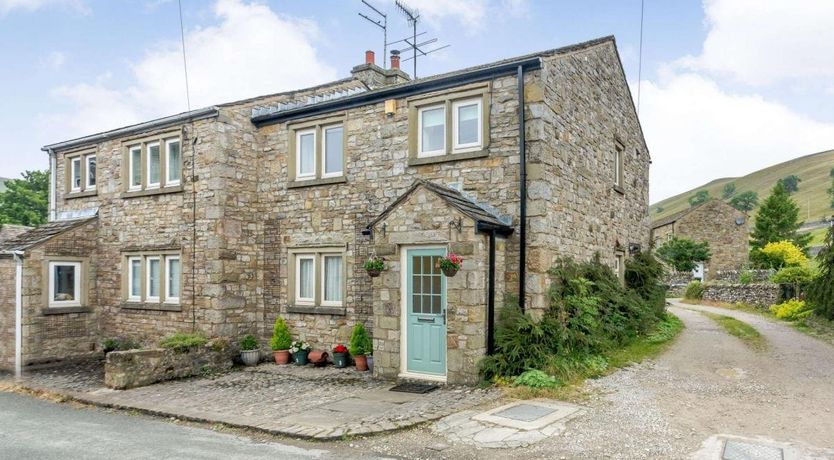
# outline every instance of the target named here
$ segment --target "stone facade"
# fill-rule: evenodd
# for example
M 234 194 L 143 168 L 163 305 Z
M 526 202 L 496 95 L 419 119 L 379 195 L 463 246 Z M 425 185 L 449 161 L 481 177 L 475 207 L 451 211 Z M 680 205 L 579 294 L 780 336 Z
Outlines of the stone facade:
M 449 280 L 448 382 L 473 382 L 476 362 L 485 351 L 486 236 L 475 232 L 473 220 L 461 218 L 459 231 L 448 226 L 460 216 L 446 205 L 428 208 L 414 196 L 387 217 L 389 228 L 420 228 L 417 232 L 402 230 L 368 236 L 365 227 L 420 180 L 460 190 L 473 202 L 481 203 L 496 216 L 506 217 L 513 231 L 506 240 L 499 239 L 496 257 L 496 299 L 518 291 L 519 265 L 520 163 L 517 77 L 513 71 L 454 86 L 346 107 L 312 117 L 253 125 L 252 110 L 342 92 L 406 86 L 404 73 L 364 65 L 356 68 L 353 77 L 324 86 L 219 105 L 214 115 L 152 127 L 147 131 L 56 151 L 57 212 L 97 209 L 98 227 L 86 237 L 94 242 L 89 272 L 95 276 L 94 334 L 105 337 L 125 337 L 149 344 L 170 333 L 195 329 L 211 336 L 237 337 L 251 331 L 266 345 L 275 317 L 285 317 L 294 335 L 320 349 L 348 341 L 352 326 L 360 321 L 373 331 L 377 374 L 394 378 L 399 361 L 397 261 L 389 272 L 373 282 L 361 268 L 371 253 L 387 254 L 397 259 L 401 246 L 430 242 L 464 254 L 467 259 L 463 272 Z M 597 253 L 613 265 L 617 256 L 649 243 L 648 170 L 650 161 L 613 40 L 609 38 L 541 54 L 540 65 L 525 72 L 524 110 L 527 153 L 527 229 L 526 306 L 538 312 L 547 307 L 548 270 L 557 258 L 568 256 L 584 260 Z M 414 108 L 427 100 L 474 93 L 483 100 L 485 124 L 481 150 L 441 159 L 412 157 Z M 178 305 L 128 305 L 125 301 L 125 254 L 169 251 L 181 256 L 182 290 Z M 344 262 L 344 296 L 340 307 L 295 306 L 291 284 L 294 253 L 319 249 L 338 250 Z M 127 191 L 127 148 L 135 140 L 179 136 L 182 147 L 182 181 L 177 187 L 141 193 Z M 344 132 L 343 176 L 304 182 L 294 181 L 294 132 L 301 127 L 340 122 Z M 94 193 L 66 193 L 67 155 L 95 151 L 99 175 Z M 622 158 L 623 175 L 615 186 L 614 169 L 617 150 Z
M 673 236 L 684 238 L 699 242 L 704 241 L 709 243 L 712 256 L 710 261 L 705 264 L 705 280 L 714 279 L 713 273 L 722 270 L 740 270 L 748 261 L 748 252 L 749 230 L 746 215 L 721 200 L 713 199 L 703 204 L 653 223 L 652 227 L 652 241 L 656 247 Z
M 746 284 L 706 283 L 704 289 L 703 300 L 729 303 L 734 304 L 739 302 L 765 309 L 774 304 L 780 303 L 782 294 L 782 289 L 780 285 L 767 283 L 757 284 Z

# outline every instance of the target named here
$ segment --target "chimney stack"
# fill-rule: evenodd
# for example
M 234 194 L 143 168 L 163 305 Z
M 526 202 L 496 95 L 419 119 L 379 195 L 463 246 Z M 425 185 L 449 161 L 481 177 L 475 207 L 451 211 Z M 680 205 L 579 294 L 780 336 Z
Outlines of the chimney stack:
M 400 55 L 399 57 L 400 52 L 397 50 L 393 50 L 391 51 L 390 60 L 390 65 L 391 69 L 400 69 Z
M 365 51 L 365 64 L 375 64 L 375 55 L 374 51 L 370 50 Z

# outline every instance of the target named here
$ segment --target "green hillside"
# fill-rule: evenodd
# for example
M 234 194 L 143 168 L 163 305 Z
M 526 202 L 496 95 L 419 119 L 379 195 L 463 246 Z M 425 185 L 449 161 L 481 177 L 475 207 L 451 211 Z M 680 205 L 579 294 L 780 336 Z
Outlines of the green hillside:
M 797 158 L 789 161 L 765 168 L 742 177 L 716 179 L 702 186 L 652 204 L 650 210 L 652 221 L 657 220 L 689 207 L 688 198 L 701 190 L 708 190 L 711 198 L 721 198 L 724 185 L 735 182 L 736 194 L 751 190 L 758 193 L 760 202 L 769 195 L 770 191 L 777 180 L 790 175 L 796 175 L 801 179 L 798 192 L 791 194 L 801 209 L 800 217 L 807 222 L 813 222 L 832 215 L 834 211 L 830 206 L 830 198 L 826 191 L 831 185 L 830 171 L 834 166 L 834 149 Z M 657 212 L 659 207 L 663 212 Z

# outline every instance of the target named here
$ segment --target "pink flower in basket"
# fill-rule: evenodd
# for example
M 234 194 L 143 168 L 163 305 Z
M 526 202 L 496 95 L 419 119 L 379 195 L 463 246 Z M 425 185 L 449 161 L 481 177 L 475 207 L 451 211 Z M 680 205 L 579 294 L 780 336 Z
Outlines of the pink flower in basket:
M 463 261 L 463 257 L 453 253 L 449 253 L 447 256 L 440 259 L 440 268 L 445 271 L 456 271 L 460 270 Z

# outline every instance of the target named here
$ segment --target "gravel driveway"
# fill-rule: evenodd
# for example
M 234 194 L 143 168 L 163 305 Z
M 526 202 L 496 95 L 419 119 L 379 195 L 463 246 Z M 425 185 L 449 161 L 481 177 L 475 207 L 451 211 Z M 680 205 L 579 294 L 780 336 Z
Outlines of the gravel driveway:
M 453 444 L 426 428 L 359 441 L 357 446 L 379 454 L 418 458 L 690 458 L 716 435 L 731 435 L 772 440 L 786 443 L 817 458 L 834 458 L 834 446 L 834 347 L 804 335 L 785 325 L 754 314 L 703 306 L 675 304 L 669 309 L 685 323 L 686 328 L 670 349 L 655 361 L 642 363 L 586 384 L 593 396 L 586 404 L 585 414 L 570 422 L 564 434 L 523 449 L 503 450 L 476 450 L 469 446 Z M 768 346 L 762 351 L 752 350 L 696 310 L 731 315 L 753 326 L 766 338 Z

